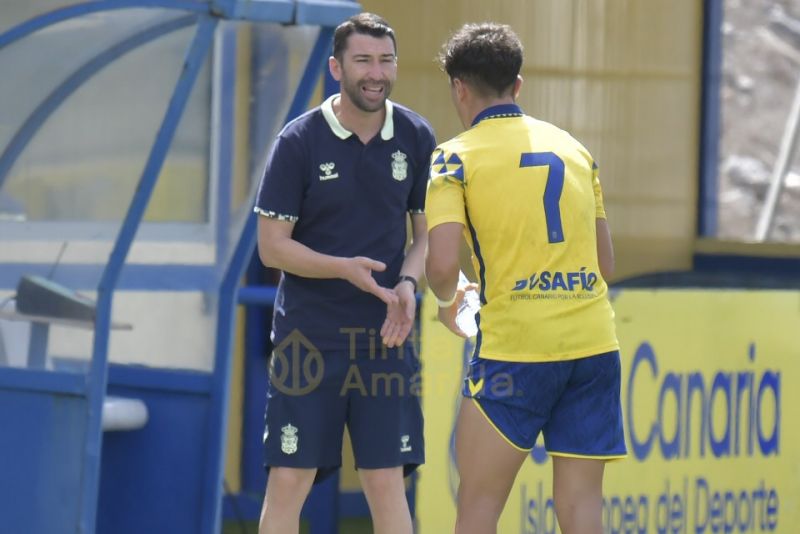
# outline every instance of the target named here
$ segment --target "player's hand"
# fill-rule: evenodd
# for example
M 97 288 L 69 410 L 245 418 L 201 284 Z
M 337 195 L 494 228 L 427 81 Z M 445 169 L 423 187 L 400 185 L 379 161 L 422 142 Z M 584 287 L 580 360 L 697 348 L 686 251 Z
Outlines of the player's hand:
M 464 297 L 464 290 L 457 290 L 456 299 L 452 305 L 446 308 L 442 307 L 438 307 L 438 318 L 440 322 L 452 332 L 463 338 L 467 338 L 467 335 L 457 326 L 456 321 L 457 312 Z
M 468 283 L 457 288 L 456 294 L 456 298 L 452 305 L 446 308 L 438 307 L 438 320 L 447 327 L 450 331 L 463 338 L 468 338 L 467 334 L 462 331 L 458 326 L 456 322 L 456 318 L 459 311 L 464 300 L 466 292 L 470 290 L 479 290 L 480 285 L 473 283 Z
M 360 256 L 345 259 L 342 278 L 348 281 L 363 291 L 373 294 L 387 304 L 395 304 L 400 300 L 394 290 L 380 286 L 372 275 L 372 271 L 382 272 L 386 269 L 386 265 L 382 262 L 365 257 Z
M 398 297 L 397 303 L 387 305 L 387 315 L 380 332 L 384 344 L 390 348 L 402 345 L 408 336 L 412 329 L 416 312 L 416 297 L 414 291 L 414 287 L 411 283 L 402 281 L 395 286 L 394 290 Z

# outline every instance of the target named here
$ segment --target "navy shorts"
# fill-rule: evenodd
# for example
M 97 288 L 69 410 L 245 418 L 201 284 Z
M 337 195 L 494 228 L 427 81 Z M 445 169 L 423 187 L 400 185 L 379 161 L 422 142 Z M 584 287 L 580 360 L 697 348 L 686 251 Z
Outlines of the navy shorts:
M 271 357 L 264 433 L 265 467 L 318 468 L 315 484 L 333 473 L 341 466 L 343 434 L 346 425 L 350 435 L 356 468 L 373 469 L 403 466 L 406 476 L 424 462 L 423 419 L 419 398 L 420 390 L 419 358 L 407 343 L 402 349 L 377 349 L 371 356 L 365 352 L 352 356 L 349 351 L 311 352 L 290 355 L 274 352 Z
M 533 449 L 540 432 L 544 435 L 545 447 L 550 455 L 589 458 L 612 459 L 626 457 L 620 397 L 621 374 L 619 352 L 613 351 L 603 354 L 569 361 L 523 363 L 474 358 L 470 363 L 463 391 L 464 396 L 474 399 L 479 409 L 499 433 L 514 447 L 521 450 Z

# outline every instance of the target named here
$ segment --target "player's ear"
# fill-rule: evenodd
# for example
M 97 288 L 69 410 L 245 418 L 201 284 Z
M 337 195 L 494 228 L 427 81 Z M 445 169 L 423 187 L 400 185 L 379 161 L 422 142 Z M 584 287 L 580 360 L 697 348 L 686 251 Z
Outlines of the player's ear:
M 330 56 L 328 62 L 329 70 L 334 80 L 339 81 L 341 80 L 341 66 L 338 60 L 334 56 Z
M 457 101 L 463 102 L 465 98 L 467 90 L 466 84 L 462 80 L 457 78 L 452 78 L 452 84 Z
M 514 100 L 516 100 L 520 92 L 522 86 L 524 82 L 522 77 L 518 74 L 516 79 L 514 83 L 513 92 L 513 96 Z

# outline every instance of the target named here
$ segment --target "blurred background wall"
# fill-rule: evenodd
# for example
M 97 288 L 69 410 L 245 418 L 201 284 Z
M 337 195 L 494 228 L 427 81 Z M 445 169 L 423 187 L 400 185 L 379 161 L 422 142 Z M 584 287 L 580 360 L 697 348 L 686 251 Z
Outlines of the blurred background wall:
M 497 3 L 474 0 L 434 3 L 423 0 L 364 0 L 362 6 L 385 17 L 397 31 L 399 63 L 398 80 L 392 98 L 415 109 L 430 120 L 441 142 L 462 130 L 449 99 L 448 81 L 435 60 L 441 45 L 464 22 L 493 21 L 512 25 L 526 49 L 522 75 L 525 80 L 519 100 L 525 112 L 569 131 L 590 150 L 598 163 L 617 255 L 617 279 L 649 271 L 689 268 L 696 234 L 703 6 L 695 0 L 562 0 L 505 0 Z

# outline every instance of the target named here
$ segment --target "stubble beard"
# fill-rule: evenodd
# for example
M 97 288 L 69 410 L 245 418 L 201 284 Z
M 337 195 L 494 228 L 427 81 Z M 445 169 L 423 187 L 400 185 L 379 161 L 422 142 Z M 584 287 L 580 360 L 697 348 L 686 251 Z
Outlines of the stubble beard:
M 360 87 L 364 85 L 375 84 L 377 82 L 369 82 L 362 79 L 355 83 L 350 83 L 346 81 L 342 84 L 342 89 L 347 95 L 349 99 L 359 110 L 370 113 L 377 112 L 384 109 L 386 101 L 391 93 L 392 87 L 392 83 L 388 81 L 382 81 L 377 83 L 383 86 L 383 93 L 382 98 L 379 102 L 373 103 L 366 100 L 362 94 Z

